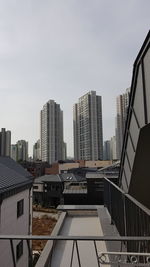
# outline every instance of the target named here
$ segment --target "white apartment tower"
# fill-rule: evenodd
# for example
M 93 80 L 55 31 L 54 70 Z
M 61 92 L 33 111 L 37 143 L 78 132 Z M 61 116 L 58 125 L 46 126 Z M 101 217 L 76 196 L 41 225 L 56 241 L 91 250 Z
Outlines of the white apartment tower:
M 102 117 L 102 103 L 101 96 L 96 95 L 96 91 L 91 91 L 79 98 L 79 102 L 73 106 L 73 115 L 74 137 L 74 158 L 77 160 L 83 159 L 84 160 L 102 160 L 103 158 L 103 140 Z
M 116 144 L 117 158 L 120 159 L 121 157 L 122 146 L 123 142 L 125 126 L 126 119 L 127 115 L 127 111 L 129 103 L 129 96 L 130 88 L 127 88 L 125 93 L 121 95 L 118 96 L 116 101 L 117 105 L 117 109 L 116 126 Z
M 61 109 L 60 110 L 60 105 L 58 104 L 53 100 L 49 100 L 43 107 L 43 108 L 41 112 L 41 157 L 42 161 L 45 161 L 50 163 L 50 164 L 56 161 L 64 159 L 63 158 L 63 113 Z

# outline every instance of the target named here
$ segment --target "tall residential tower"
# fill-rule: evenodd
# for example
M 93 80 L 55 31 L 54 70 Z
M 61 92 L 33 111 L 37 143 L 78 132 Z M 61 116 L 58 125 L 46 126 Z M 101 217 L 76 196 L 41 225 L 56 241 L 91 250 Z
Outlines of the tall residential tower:
M 24 140 L 20 140 L 15 144 L 11 145 L 11 158 L 16 161 L 28 161 L 28 142 Z
M 86 160 L 102 160 L 103 158 L 103 140 L 102 117 L 102 107 L 101 96 L 96 95 L 96 91 L 91 91 L 84 95 L 85 96 L 80 97 L 78 103 L 74 105 L 73 112 L 74 140 L 74 158 L 77 160 L 81 159 Z
M 41 157 L 42 161 L 45 161 L 51 164 L 52 163 L 56 161 L 64 159 L 63 158 L 63 113 L 61 109 L 60 110 L 60 105 L 58 104 L 53 100 L 49 100 L 43 107 L 42 111 L 41 112 Z
M 6 131 L 5 128 L 2 128 L 0 134 L 0 156 L 10 156 L 11 154 L 11 133 L 10 131 Z
M 125 126 L 126 119 L 127 115 L 127 111 L 129 103 L 129 96 L 130 88 L 127 88 L 125 93 L 117 97 L 117 109 L 116 126 L 116 142 L 117 158 L 120 159 L 121 155 L 123 141 Z

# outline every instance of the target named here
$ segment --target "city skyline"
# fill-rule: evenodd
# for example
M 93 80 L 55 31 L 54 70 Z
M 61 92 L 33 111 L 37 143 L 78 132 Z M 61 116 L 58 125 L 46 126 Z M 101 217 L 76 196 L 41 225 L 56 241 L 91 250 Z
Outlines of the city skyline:
M 149 0 L 141 1 L 142 0 L 112 1 L 86 1 L 86 6 L 82 1 L 78 2 L 73 0 L 69 1 L 44 1 L 44 3 L 38 0 L 36 2 L 28 1 L 24 2 L 20 1 L 16 3 L 0 0 L 0 7 L 1 20 L 0 41 L 1 46 L 0 53 L 0 111 L 2 115 L 0 119 L 0 128 L 10 129 L 12 136 L 12 144 L 22 139 L 29 141 L 29 153 L 31 156 L 33 149 L 33 145 L 40 137 L 40 111 L 42 106 L 50 99 L 54 99 L 61 107 L 64 113 L 64 140 L 67 144 L 68 152 L 68 156 L 73 156 L 73 105 L 79 97 L 91 90 L 95 90 L 97 94 L 102 96 L 103 109 L 103 132 L 104 140 L 110 139 L 115 133 L 116 97 L 124 92 L 131 84 L 132 69 L 133 63 L 145 37 L 149 29 L 149 24 L 150 20 L 149 15 L 150 4 Z

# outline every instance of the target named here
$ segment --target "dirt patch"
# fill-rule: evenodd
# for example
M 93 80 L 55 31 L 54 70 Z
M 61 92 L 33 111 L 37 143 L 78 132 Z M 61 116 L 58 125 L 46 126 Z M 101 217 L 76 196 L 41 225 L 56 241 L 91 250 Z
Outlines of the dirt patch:
M 52 208 L 47 208 L 43 207 L 40 205 L 33 205 L 33 211 L 45 212 L 50 213 L 58 213 L 58 211 L 56 209 Z
M 33 218 L 32 233 L 32 235 L 50 235 L 55 226 L 55 225 L 57 221 L 55 218 L 51 218 L 46 215 L 45 215 L 40 218 Z M 41 240 L 33 240 L 32 244 L 32 248 L 33 250 L 42 251 L 47 241 Z

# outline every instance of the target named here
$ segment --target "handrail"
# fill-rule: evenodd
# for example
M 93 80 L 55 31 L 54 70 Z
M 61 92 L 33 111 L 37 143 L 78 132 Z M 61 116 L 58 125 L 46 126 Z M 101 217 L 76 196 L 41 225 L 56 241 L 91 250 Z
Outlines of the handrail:
M 57 240 L 68 241 L 94 241 L 92 240 L 99 241 L 150 241 L 150 236 L 112 236 L 64 236 L 60 235 L 56 236 L 52 236 L 40 235 L 41 236 L 33 235 L 0 235 L 0 240 L 52 240 L 59 241 Z
M 109 178 L 104 177 L 104 181 L 105 180 L 115 188 L 121 193 L 124 195 L 136 205 L 141 209 L 149 216 L 150 216 L 150 210 L 138 201 L 133 197 L 132 196 L 125 192 L 119 187 L 108 179 Z

